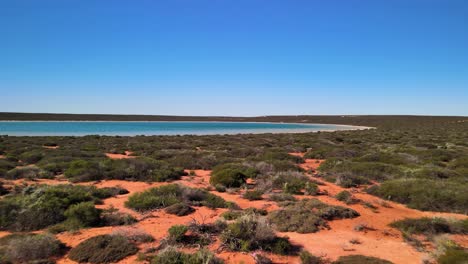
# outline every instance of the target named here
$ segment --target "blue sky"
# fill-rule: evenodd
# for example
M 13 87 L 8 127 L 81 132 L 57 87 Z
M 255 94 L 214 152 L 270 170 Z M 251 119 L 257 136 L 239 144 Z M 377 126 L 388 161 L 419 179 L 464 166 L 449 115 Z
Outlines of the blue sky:
M 238 115 L 249 116 L 275 114 L 393 114 L 468 115 L 468 1 L 432 0 L 329 0 L 325 1 L 231 0 L 103 1 L 67 0 L 0 0 L 0 111 L 82 113 L 199 115 Z

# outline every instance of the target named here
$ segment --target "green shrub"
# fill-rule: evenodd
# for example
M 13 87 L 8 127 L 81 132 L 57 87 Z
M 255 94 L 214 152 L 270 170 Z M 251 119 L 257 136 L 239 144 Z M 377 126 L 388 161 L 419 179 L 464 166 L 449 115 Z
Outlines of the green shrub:
M 46 179 L 53 178 L 53 175 L 36 167 L 32 166 L 28 166 L 28 167 L 15 168 L 7 172 L 5 176 L 6 179 L 16 180 L 17 179 L 23 179 L 23 178 L 32 180 L 33 179 L 42 178 Z
M 359 255 L 350 255 L 346 256 L 340 256 L 338 260 L 333 262 L 333 264 L 392 264 L 392 262 L 378 258 L 374 257 Z
M 67 219 L 64 212 L 73 205 L 79 204 L 83 202 L 99 202 L 100 200 L 95 194 L 99 192 L 97 188 L 90 186 L 68 185 L 57 185 L 53 186 L 41 185 L 36 186 L 29 186 L 23 189 L 21 193 L 6 197 L 0 201 L 0 230 L 23 231 L 29 231 L 38 230 L 53 225 L 57 224 Z M 85 213 L 90 213 L 92 209 Z M 79 220 L 77 225 L 73 226 L 79 226 Z
M 102 210 L 96 208 L 93 202 L 82 202 L 80 203 L 71 205 L 64 213 L 64 215 L 67 219 L 67 221 L 72 221 L 73 223 L 77 223 L 79 227 L 90 227 L 99 225 L 101 221 L 101 214 Z
M 183 216 L 188 215 L 194 212 L 195 210 L 194 208 L 190 206 L 185 203 L 177 203 L 165 208 L 166 213 L 167 213 L 179 216 Z
M 117 210 L 118 209 L 114 209 L 110 209 L 104 210 L 101 215 L 101 225 L 108 226 L 114 226 L 129 225 L 133 224 L 137 222 L 137 219 L 135 218 L 131 215 L 126 213 L 122 213 Z
M 172 205 L 183 202 L 189 205 L 198 206 L 207 206 L 211 208 L 226 208 L 230 204 L 220 197 L 210 193 L 205 190 L 185 187 L 174 184 L 152 188 L 143 192 L 131 195 L 125 205 L 125 206 L 138 211 L 145 211 L 162 208 L 165 208 Z
M 192 254 L 181 252 L 176 249 L 172 247 L 168 247 L 163 250 L 155 257 L 151 260 L 151 264 L 220 264 L 225 263 L 221 259 L 217 258 L 214 254 L 205 249 L 200 250 Z
M 419 210 L 445 212 L 453 212 L 464 213 L 468 212 L 468 191 L 467 193 L 468 183 L 446 181 L 442 181 L 423 179 L 399 179 L 384 182 L 378 187 L 371 188 L 368 192 L 379 197 L 400 203 L 407 204 L 409 208 L 414 208 Z
M 246 215 L 237 219 L 235 222 L 228 225 L 221 235 L 221 241 L 230 249 L 234 251 L 246 251 L 246 252 L 258 249 L 261 249 L 272 252 L 276 254 L 284 255 L 289 254 L 295 250 L 293 246 L 289 242 L 287 238 L 277 237 L 266 221 L 265 219 L 252 215 Z
M 19 235 L 15 234 L 13 235 L 9 235 L 0 239 L 0 260 L 3 263 L 43 263 L 52 262 L 54 258 L 64 255 L 65 247 L 61 242 L 51 235 L 45 234 L 21 234 Z
M 299 255 L 301 262 L 301 264 L 321 264 L 325 263 L 322 258 L 318 257 L 313 255 L 307 251 L 301 251 Z
M 35 150 L 31 151 L 30 151 L 22 153 L 19 157 L 21 161 L 27 164 L 34 164 L 40 161 L 43 157 L 44 156 L 41 151 Z
M 297 200 L 293 195 L 286 193 L 274 193 L 269 196 L 269 200 L 277 202 L 291 201 L 295 201 Z
M 149 234 L 142 230 L 132 227 L 121 227 L 112 231 L 111 235 L 118 236 L 122 236 L 126 238 L 130 241 L 137 244 L 153 242 L 155 239 Z
M 220 216 L 227 220 L 234 220 L 238 218 L 244 214 L 240 211 L 235 211 L 229 210 L 231 211 L 227 211 L 221 214 Z
M 340 192 L 336 195 L 335 196 L 336 199 L 343 202 L 347 204 L 351 204 L 356 202 L 357 201 L 350 192 L 349 192 L 345 190 Z
M 214 186 L 218 185 L 222 185 L 229 188 L 234 187 L 239 187 L 246 183 L 247 175 L 245 175 L 243 170 L 236 168 L 222 166 L 219 167 L 215 167 L 212 172 L 210 179 L 210 184 Z
M 450 221 L 446 219 L 437 217 L 432 218 L 426 217 L 420 218 L 408 218 L 401 220 L 393 222 L 389 225 L 400 230 L 407 233 L 413 234 L 417 234 L 434 235 L 444 233 L 455 233 L 468 234 L 468 220 L 454 220 Z
M 186 236 L 187 230 L 188 232 L 188 227 L 184 225 L 175 225 L 171 227 L 170 227 L 168 231 L 169 233 L 169 240 L 175 242 L 182 242 Z
M 82 242 L 77 246 L 71 249 L 68 255 L 70 259 L 81 263 L 85 262 L 94 263 L 105 263 L 116 262 L 130 255 L 136 254 L 138 252 L 138 248 L 125 237 L 120 235 L 101 235 L 92 237 Z
M 359 213 L 349 208 L 338 206 L 331 206 L 323 203 L 316 199 L 304 199 L 300 201 L 287 203 L 282 209 L 271 212 L 268 217 L 280 232 L 287 232 L 310 233 L 317 232 L 320 228 L 327 227 L 327 220 L 341 219 L 348 218 L 353 218 L 359 216 Z
M 64 174 L 70 181 L 75 182 L 93 181 L 102 179 L 102 176 L 99 165 L 96 161 L 80 160 L 75 160 L 69 164 L 68 168 L 65 170 Z
M 257 190 L 252 190 L 254 191 L 247 191 L 243 194 L 243 198 L 244 198 L 251 201 L 256 200 L 261 200 L 263 199 L 262 196 L 263 193 L 261 191 Z

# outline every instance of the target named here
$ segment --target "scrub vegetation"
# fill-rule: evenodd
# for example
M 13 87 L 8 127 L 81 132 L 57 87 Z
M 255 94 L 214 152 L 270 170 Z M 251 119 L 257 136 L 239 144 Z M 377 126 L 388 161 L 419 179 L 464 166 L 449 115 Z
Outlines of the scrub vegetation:
M 400 203 L 417 210 L 468 214 L 468 117 L 369 116 L 284 116 L 250 118 L 205 118 L 212 121 L 252 121 L 330 123 L 369 126 L 376 129 L 296 134 L 268 134 L 188 136 L 135 136 L 31 137 L 0 136 L 0 230 L 13 233 L 0 238 L 0 263 L 50 263 L 64 255 L 78 262 L 103 263 L 114 262 L 135 254 L 147 263 L 223 263 L 218 254 L 207 249 L 216 241 L 223 252 L 261 252 L 254 258 L 265 263 L 279 255 L 291 255 L 305 263 L 319 263 L 326 261 L 300 248 L 276 232 L 312 233 L 329 228 L 329 221 L 357 218 L 361 207 L 376 213 L 386 205 L 361 200 L 363 190 L 377 199 Z M 394 222 L 390 227 L 400 230 L 404 239 L 412 241 L 422 235 L 441 249 L 433 258 L 440 263 L 456 263 L 467 256 L 463 245 L 437 242 L 440 235 L 467 235 L 467 221 L 441 218 L 413 218 Z M 164 239 L 154 248 L 151 236 L 126 235 L 133 227 L 157 211 L 173 218 L 186 220 L 186 224 L 173 226 Z M 122 226 L 117 233 L 89 237 L 69 250 L 58 239 L 65 233 L 107 226 Z M 127 116 L 104 116 L 32 115 L 32 119 L 100 120 L 126 120 Z M 386 260 L 351 254 L 337 259 L 333 263 L 390 263 Z M 123 210 L 139 218 L 114 209 L 98 206 L 116 197 Z M 195 220 L 203 209 L 218 213 L 208 222 Z M 340 186 L 339 191 L 328 195 L 321 186 L 325 181 Z M 116 187 L 99 188 L 92 186 L 113 181 L 125 187 L 122 181 L 128 182 L 127 189 Z M 317 166 L 310 170 L 301 166 L 305 159 L 317 159 Z M 26 114 L 0 114 L 10 120 L 27 118 Z M 165 120 L 169 117 L 139 116 L 132 120 Z M 195 246 L 202 249 L 193 254 L 180 248 Z M 148 187 L 132 192 L 130 184 L 142 184 Z M 275 207 L 268 211 L 256 204 L 270 203 Z M 178 117 L 171 120 L 206 120 L 202 118 Z M 330 196 L 333 206 L 316 198 Z M 109 159 L 108 154 L 123 155 L 122 159 Z M 212 170 L 210 175 L 200 176 L 199 170 Z M 241 199 L 230 203 L 232 196 Z M 38 230 L 40 234 L 24 233 Z M 293 151 L 304 155 L 290 155 Z M 31 251 L 23 250 L 29 244 Z

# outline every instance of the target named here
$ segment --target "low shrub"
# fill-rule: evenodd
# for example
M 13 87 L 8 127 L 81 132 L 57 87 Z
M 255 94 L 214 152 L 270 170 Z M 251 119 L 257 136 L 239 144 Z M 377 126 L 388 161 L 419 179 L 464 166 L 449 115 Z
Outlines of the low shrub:
M 468 192 L 465 191 L 468 189 L 468 184 L 463 182 L 453 182 L 448 180 L 442 181 L 438 180 L 420 179 L 400 179 L 383 182 L 380 186 L 376 186 L 367 190 L 367 192 L 385 199 L 408 205 L 408 207 L 420 210 L 431 211 L 464 213 L 468 212 Z
M 44 263 L 53 262 L 54 258 L 61 256 L 65 253 L 65 245 L 51 235 L 47 234 L 21 234 L 19 235 L 15 234 L 4 237 L 0 239 L 0 262 L 5 263 Z
M 279 202 L 290 201 L 294 201 L 298 200 L 292 195 L 287 193 L 273 193 L 275 194 L 271 194 L 268 199 L 272 201 Z
M 125 203 L 125 206 L 138 211 L 145 211 L 163 208 L 179 203 L 186 203 L 187 205 L 200 206 L 207 206 L 211 208 L 227 208 L 230 204 L 220 197 L 210 193 L 205 190 L 191 188 L 174 184 L 170 184 L 168 185 L 152 188 L 143 192 L 132 194 Z
M 333 262 L 332 264 L 392 264 L 392 262 L 378 258 L 369 256 L 357 255 L 349 255 L 347 256 L 342 256 L 338 258 L 338 260 Z
M 228 224 L 227 228 L 223 232 L 220 237 L 223 244 L 233 251 L 244 251 L 246 252 L 258 249 L 269 251 L 276 254 L 284 255 L 289 254 L 296 250 L 290 243 L 288 239 L 286 238 L 277 237 L 265 219 L 254 215 L 246 215 L 237 219 L 234 223 Z
M 286 202 L 285 206 L 282 209 L 271 212 L 268 217 L 278 230 L 282 232 L 287 232 L 310 233 L 316 232 L 320 229 L 328 226 L 326 221 L 329 220 L 349 218 L 353 218 L 359 216 L 359 213 L 352 209 L 339 206 L 331 206 L 323 203 L 316 199 L 305 199 L 295 202 Z
M 137 219 L 131 215 L 126 213 L 119 212 L 118 209 L 111 208 L 103 211 L 101 215 L 101 225 L 108 226 L 116 226 L 129 225 L 133 224 L 137 222 Z
M 170 227 L 168 231 L 169 233 L 168 239 L 173 242 L 182 242 L 186 236 L 187 230 L 188 232 L 188 227 L 184 225 L 175 225 L 171 227 Z
M 95 209 L 93 204 L 101 201 L 99 197 L 99 189 L 92 186 L 68 185 L 56 185 L 54 186 L 40 185 L 24 187 L 21 192 L 13 195 L 8 196 L 0 200 L 0 230 L 21 231 L 30 231 L 42 229 L 62 222 L 68 219 L 66 226 L 73 228 L 78 228 L 82 226 L 97 225 L 98 221 L 99 210 Z M 58 229 L 65 229 L 63 227 Z
M 238 218 L 244 214 L 240 211 L 235 211 L 229 210 L 231 211 L 227 211 L 221 214 L 220 216 L 227 220 L 234 220 Z
M 39 167 L 32 166 L 28 166 L 26 167 L 14 168 L 6 173 L 5 178 L 8 179 L 14 180 L 19 179 L 27 179 L 31 180 L 36 179 L 48 179 L 53 178 L 52 174 L 38 168 Z
M 262 196 L 263 193 L 261 191 L 257 190 L 252 190 L 254 191 L 246 191 L 243 196 L 243 198 L 244 198 L 251 201 L 257 200 L 261 200 L 263 199 Z
M 214 186 L 221 185 L 229 188 L 234 187 L 239 187 L 243 185 L 248 177 L 243 169 L 239 168 L 236 164 L 236 166 L 229 164 L 217 166 L 213 169 L 210 179 L 210 184 Z
M 167 247 L 157 254 L 158 255 L 151 260 L 151 264 L 222 264 L 225 262 L 218 258 L 212 253 L 206 249 L 202 249 L 192 254 L 186 253 L 179 251 L 173 247 Z
M 421 218 L 408 218 L 391 223 L 390 226 L 398 229 L 404 232 L 412 234 L 424 234 L 430 236 L 443 233 L 455 233 L 468 234 L 468 219 L 462 220 L 448 220 L 443 218 L 437 217 L 432 218 L 426 217 Z
M 311 252 L 305 251 L 301 251 L 299 255 L 301 263 L 302 264 L 323 264 L 325 263 L 323 259 L 320 257 L 315 256 L 310 253 Z
M 343 202 L 347 204 L 351 204 L 356 202 L 356 199 L 354 199 L 351 193 L 345 190 L 340 192 L 335 196 L 336 199 Z
M 124 236 L 118 235 L 101 235 L 92 237 L 82 242 L 77 246 L 71 249 L 68 255 L 70 259 L 81 263 L 85 262 L 92 263 L 105 263 L 116 262 L 130 255 L 136 254 L 138 252 L 138 248 Z
M 67 219 L 67 221 L 71 221 L 77 224 L 78 227 L 90 227 L 99 225 L 101 221 L 101 216 L 102 210 L 96 208 L 93 202 L 83 202 L 71 205 L 64 213 L 64 215 Z
M 125 237 L 132 242 L 137 244 L 144 243 L 152 242 L 155 240 L 151 235 L 140 229 L 133 227 L 121 227 L 112 231 L 111 235 L 121 236 Z
M 183 203 L 177 203 L 165 208 L 165 212 L 171 214 L 179 216 L 183 216 L 188 215 L 194 212 L 195 210 L 194 208 L 182 202 Z
M 445 250 L 444 254 L 440 255 L 437 259 L 438 264 L 466 264 L 468 259 L 468 250 L 460 247 L 452 247 L 454 248 L 449 248 Z

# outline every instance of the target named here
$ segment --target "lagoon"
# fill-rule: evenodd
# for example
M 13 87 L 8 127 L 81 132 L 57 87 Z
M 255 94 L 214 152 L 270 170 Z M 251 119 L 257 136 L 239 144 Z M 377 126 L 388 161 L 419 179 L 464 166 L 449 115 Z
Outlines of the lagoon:
M 73 136 L 96 135 L 123 136 L 148 135 L 203 135 L 226 134 L 273 133 L 299 133 L 323 131 L 348 130 L 361 129 L 365 127 L 325 124 L 282 123 L 252 122 L 185 122 L 168 121 L 158 122 L 150 121 L 146 122 L 142 121 L 135 122 L 129 121 L 0 121 L 0 135 L 19 136 Z

